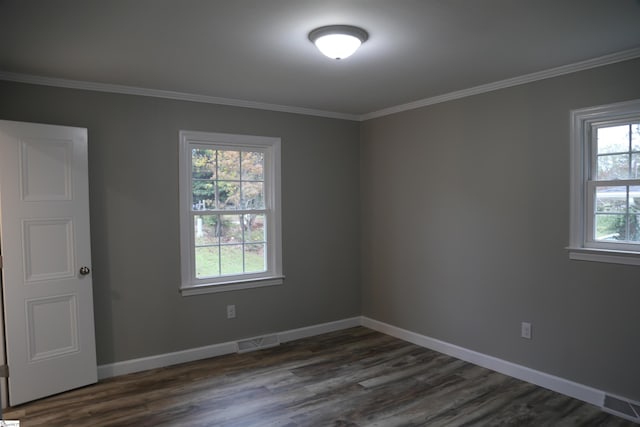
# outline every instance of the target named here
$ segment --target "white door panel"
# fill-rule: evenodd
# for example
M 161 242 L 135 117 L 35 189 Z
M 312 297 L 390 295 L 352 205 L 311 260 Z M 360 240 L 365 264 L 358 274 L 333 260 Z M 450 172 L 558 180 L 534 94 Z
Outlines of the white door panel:
M 91 274 L 80 274 L 81 267 L 91 267 L 89 223 L 87 153 L 87 129 L 16 122 L 0 121 L 0 220 L 3 263 L 2 275 L 6 332 L 7 360 L 9 367 L 9 403 L 14 405 L 92 383 L 97 382 Z
M 40 139 L 30 138 L 25 138 L 19 144 L 21 152 L 21 191 L 23 200 L 28 201 L 72 200 L 71 188 L 73 140 Z

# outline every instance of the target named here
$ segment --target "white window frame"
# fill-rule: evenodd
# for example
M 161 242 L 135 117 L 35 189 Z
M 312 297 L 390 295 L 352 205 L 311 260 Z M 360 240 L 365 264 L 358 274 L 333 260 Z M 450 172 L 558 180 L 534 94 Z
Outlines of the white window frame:
M 282 284 L 284 277 L 282 271 L 281 204 L 281 138 L 258 136 L 189 131 L 183 130 L 179 132 L 179 168 L 180 234 L 181 277 L 180 292 L 184 296 L 236 290 Z M 237 150 L 259 150 L 265 153 L 264 163 L 265 187 L 265 210 L 266 260 L 267 268 L 265 272 L 233 275 L 202 279 L 197 278 L 195 272 L 195 257 L 194 216 L 203 212 L 193 210 L 192 197 L 191 147 Z
M 629 101 L 575 110 L 571 111 L 571 173 L 570 226 L 570 243 L 568 249 L 570 259 L 634 265 L 640 265 L 640 244 L 636 244 L 596 241 L 593 235 L 594 225 L 594 199 L 593 194 L 596 183 L 592 179 L 592 174 L 595 170 L 594 150 L 595 128 L 638 120 L 640 116 L 640 100 Z M 638 185 L 637 180 L 621 180 L 620 185 Z

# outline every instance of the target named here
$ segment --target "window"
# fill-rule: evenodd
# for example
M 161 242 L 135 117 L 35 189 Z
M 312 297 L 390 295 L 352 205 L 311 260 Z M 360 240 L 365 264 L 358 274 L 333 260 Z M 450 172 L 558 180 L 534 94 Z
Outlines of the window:
M 181 291 L 183 295 L 189 295 L 279 284 L 283 283 L 281 254 L 280 185 L 280 138 L 181 131 L 180 138 L 179 172 L 180 176 L 180 228 L 182 284 Z
M 640 265 L 640 100 L 632 101 L 572 111 L 571 184 L 571 232 L 569 252 L 572 259 Z

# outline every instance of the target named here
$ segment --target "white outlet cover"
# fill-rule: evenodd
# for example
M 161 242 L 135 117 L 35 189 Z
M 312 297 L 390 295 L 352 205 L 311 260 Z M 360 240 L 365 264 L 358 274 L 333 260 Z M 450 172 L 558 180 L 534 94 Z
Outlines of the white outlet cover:
M 230 319 L 235 318 L 236 316 L 236 309 L 235 305 L 227 305 L 227 318 Z
M 522 322 L 521 325 L 521 337 L 527 339 L 531 339 L 531 329 L 532 327 L 530 322 Z

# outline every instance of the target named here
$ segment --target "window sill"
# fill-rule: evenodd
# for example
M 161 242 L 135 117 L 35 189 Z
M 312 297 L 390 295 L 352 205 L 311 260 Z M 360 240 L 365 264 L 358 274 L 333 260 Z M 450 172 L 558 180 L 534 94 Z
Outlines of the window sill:
M 568 247 L 567 249 L 569 253 L 569 258 L 575 260 L 589 261 L 620 264 L 631 265 L 640 265 L 640 252 L 618 251 L 606 249 L 580 248 Z
M 227 282 L 221 282 L 213 284 L 206 284 L 187 286 L 183 286 L 179 289 L 182 296 L 187 296 L 240 290 L 270 286 L 282 285 L 284 281 L 284 276 L 273 276 L 275 277 L 258 278 L 260 279 L 239 280 Z

